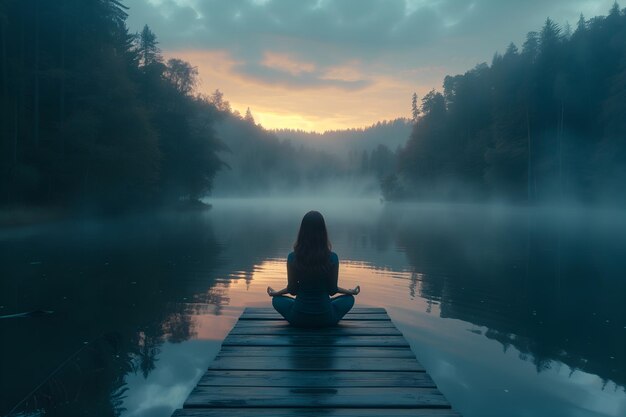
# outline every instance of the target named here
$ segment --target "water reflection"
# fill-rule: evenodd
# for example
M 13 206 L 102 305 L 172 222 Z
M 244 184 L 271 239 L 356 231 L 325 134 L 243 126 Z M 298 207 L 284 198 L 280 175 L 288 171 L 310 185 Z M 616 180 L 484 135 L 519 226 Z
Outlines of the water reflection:
M 202 304 L 184 304 L 200 294 L 198 301 L 224 304 L 219 293 L 205 290 L 212 285 L 211 272 L 214 268 L 219 249 L 209 224 L 199 230 L 197 219 L 182 216 L 162 218 L 158 217 L 132 217 L 112 222 L 83 221 L 44 227 L 39 230 L 7 230 L 1 242 L 2 286 L 0 301 L 3 311 L 15 312 L 42 309 L 55 311 L 53 315 L 31 319 L 1 320 L 0 327 L 2 338 L 2 359 L 0 412 L 44 410 L 51 415 L 120 415 L 127 392 L 124 375 L 136 373 L 146 377 L 155 369 L 164 342 L 175 343 L 194 337 L 196 332 L 192 317 L 202 311 Z
M 363 286 L 358 303 L 386 306 L 422 361 L 451 402 L 466 415 L 623 415 L 626 410 L 626 305 L 626 259 L 621 252 L 626 245 L 626 216 L 622 213 L 509 209 L 479 206 L 380 205 L 377 201 L 309 202 L 224 200 L 215 202 L 213 210 L 205 213 L 166 213 L 101 221 L 87 221 L 0 231 L 1 288 L 0 315 L 42 309 L 56 311 L 53 315 L 21 320 L 0 320 L 2 340 L 0 387 L 0 415 L 25 398 L 18 411 L 44 410 L 49 415 L 166 415 L 179 406 L 213 357 L 244 305 L 268 305 L 265 286 L 279 287 L 285 283 L 285 260 L 303 213 L 313 207 L 325 213 L 335 251 L 340 255 L 342 287 Z
M 626 243 L 623 218 L 616 218 L 620 222 L 602 230 L 595 217 L 578 214 L 566 217 L 561 213 L 514 213 L 485 218 L 479 211 L 465 216 L 445 214 L 439 218 L 416 216 L 398 230 L 398 242 L 404 248 L 411 266 L 422 271 L 421 296 L 441 303 L 441 316 L 459 319 L 487 327 L 486 336 L 499 341 L 505 349 L 512 344 L 540 371 L 551 367 L 552 361 L 559 361 L 574 369 L 585 370 L 622 386 L 626 383 L 625 336 L 626 313 L 623 296 L 626 292 L 626 262 L 621 252 Z

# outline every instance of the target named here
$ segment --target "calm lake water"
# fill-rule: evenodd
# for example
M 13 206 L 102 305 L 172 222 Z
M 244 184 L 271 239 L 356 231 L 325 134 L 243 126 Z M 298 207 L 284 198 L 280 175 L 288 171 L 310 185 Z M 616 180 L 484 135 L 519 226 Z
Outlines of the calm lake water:
M 304 213 L 313 208 L 325 214 L 333 247 L 340 257 L 340 286 L 362 285 L 357 304 L 385 307 L 443 393 L 463 416 L 626 416 L 626 212 L 583 209 L 556 210 L 467 205 L 380 204 L 377 200 L 229 200 L 213 200 L 213 209 L 203 212 L 174 212 L 101 220 L 83 220 L 0 230 L 0 315 L 48 309 L 52 314 L 26 318 L 0 319 L 0 416 L 12 411 L 20 416 L 169 416 L 184 400 L 216 353 L 244 306 L 269 305 L 265 287 L 282 288 L 285 282 L 285 261 Z

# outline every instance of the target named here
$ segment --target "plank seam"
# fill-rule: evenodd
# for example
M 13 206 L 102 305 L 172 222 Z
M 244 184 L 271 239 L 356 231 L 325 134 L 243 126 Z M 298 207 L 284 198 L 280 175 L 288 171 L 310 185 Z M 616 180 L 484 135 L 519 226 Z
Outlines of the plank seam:
M 362 410 L 371 409 L 375 410 L 396 409 L 404 409 L 408 410 L 423 409 L 451 409 L 450 405 L 435 404 L 431 405 L 430 404 L 410 406 L 400 405 L 361 406 L 356 405 L 330 405 L 326 404 L 314 405 L 274 405 L 270 404 L 266 405 L 252 405 L 238 404 L 235 406 L 231 407 L 226 404 L 216 404 L 216 406 L 200 404 L 184 404 L 183 409 L 210 409 L 215 408 L 226 409 L 226 410 L 234 408 L 251 409 L 290 409 L 294 408 L 301 409 L 322 409 L 326 408 L 341 409 L 355 409 Z

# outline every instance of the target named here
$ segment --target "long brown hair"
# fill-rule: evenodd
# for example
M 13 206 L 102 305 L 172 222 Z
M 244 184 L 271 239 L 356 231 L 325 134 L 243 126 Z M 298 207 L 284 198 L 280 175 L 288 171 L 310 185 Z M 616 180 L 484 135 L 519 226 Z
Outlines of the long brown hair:
M 329 240 L 325 222 L 323 216 L 317 211 L 310 211 L 303 217 L 296 242 L 294 245 L 295 258 L 297 266 L 308 268 L 327 266 L 330 260 L 331 244 Z

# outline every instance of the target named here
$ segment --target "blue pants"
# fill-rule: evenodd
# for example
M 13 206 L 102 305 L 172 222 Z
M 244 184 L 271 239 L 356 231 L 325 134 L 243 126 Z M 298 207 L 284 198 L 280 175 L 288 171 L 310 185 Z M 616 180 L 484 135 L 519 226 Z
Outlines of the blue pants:
M 282 315 L 290 324 L 299 327 L 327 327 L 336 325 L 354 305 L 355 300 L 353 295 L 341 295 L 331 299 L 331 310 L 325 313 L 317 314 L 302 313 L 294 309 L 295 299 L 287 296 L 277 296 L 273 297 L 272 304 L 276 311 Z

